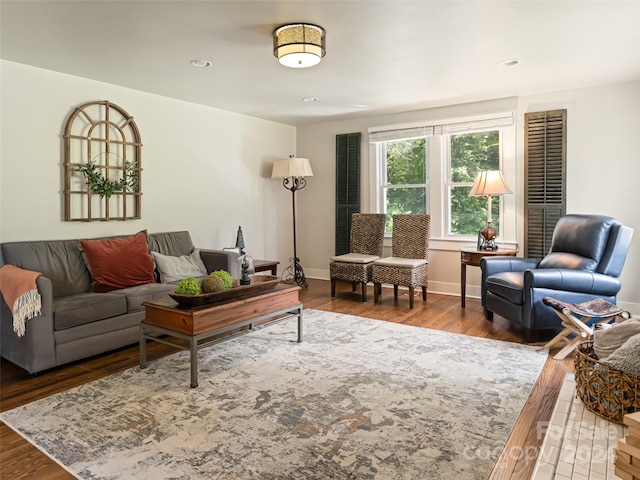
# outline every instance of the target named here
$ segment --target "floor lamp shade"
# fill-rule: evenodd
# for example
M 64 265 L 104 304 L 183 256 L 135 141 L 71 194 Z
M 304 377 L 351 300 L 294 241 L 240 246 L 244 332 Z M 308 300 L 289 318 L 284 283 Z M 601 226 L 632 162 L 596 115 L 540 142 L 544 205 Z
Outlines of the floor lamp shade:
M 309 160 L 305 158 L 289 157 L 291 158 L 276 161 L 273 165 L 271 178 L 305 177 L 309 176 L 313 176 L 313 174 Z

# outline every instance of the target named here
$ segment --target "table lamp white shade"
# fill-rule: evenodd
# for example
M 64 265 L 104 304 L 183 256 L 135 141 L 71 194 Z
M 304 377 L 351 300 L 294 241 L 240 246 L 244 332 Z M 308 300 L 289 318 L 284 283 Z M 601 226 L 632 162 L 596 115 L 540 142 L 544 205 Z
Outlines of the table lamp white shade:
M 494 196 L 507 194 L 511 194 L 513 193 L 506 184 L 501 172 L 498 170 L 485 170 L 479 172 L 469 193 L 469 196 L 487 196 L 491 195 Z
M 491 201 L 492 196 L 497 196 L 507 194 L 512 194 L 503 177 L 501 171 L 497 170 L 485 170 L 479 172 L 469 193 L 469 196 L 488 196 L 488 206 L 487 221 L 490 226 L 492 222 L 491 212 L 492 208 Z
M 271 178 L 305 177 L 314 176 L 308 158 L 298 158 L 293 156 L 287 159 L 274 161 Z

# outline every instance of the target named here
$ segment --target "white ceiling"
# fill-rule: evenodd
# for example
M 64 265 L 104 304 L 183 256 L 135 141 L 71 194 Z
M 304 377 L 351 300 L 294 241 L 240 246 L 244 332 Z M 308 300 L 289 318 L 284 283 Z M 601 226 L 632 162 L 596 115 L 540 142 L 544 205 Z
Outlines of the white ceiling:
M 348 1 L 100 1 L 55 1 L 0 1 L 0 56 L 4 59 L 292 125 L 425 108 L 442 105 L 640 79 L 640 0 L 622 1 Z M 272 53 L 272 32 L 278 25 L 306 21 L 326 28 L 327 54 L 319 65 L 304 70 L 282 67 Z M 203 70 L 190 66 L 191 59 L 209 59 L 214 65 Z M 521 64 L 509 68 L 498 66 L 499 60 L 518 58 Z M 303 102 L 303 97 L 319 97 L 317 103 Z

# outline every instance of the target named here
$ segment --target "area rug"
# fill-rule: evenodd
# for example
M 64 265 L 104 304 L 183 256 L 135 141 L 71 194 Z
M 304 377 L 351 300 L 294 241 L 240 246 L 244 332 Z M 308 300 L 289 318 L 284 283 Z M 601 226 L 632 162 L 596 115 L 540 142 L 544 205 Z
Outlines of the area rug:
M 285 320 L 199 351 L 199 388 L 189 389 L 189 357 L 185 351 L 150 362 L 146 370 L 133 368 L 3 413 L 0 418 L 79 479 L 285 479 L 421 479 L 459 480 L 487 478 L 548 355 L 543 349 L 334 313 L 304 309 L 304 343 L 296 343 L 296 320 Z

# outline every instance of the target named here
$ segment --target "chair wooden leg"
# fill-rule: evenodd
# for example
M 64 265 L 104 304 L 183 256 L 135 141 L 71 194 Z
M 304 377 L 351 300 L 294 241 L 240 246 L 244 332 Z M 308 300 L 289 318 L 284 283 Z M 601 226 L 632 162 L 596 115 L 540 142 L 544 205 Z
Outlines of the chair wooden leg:
M 410 309 L 413 309 L 414 307 L 414 287 L 410 286 L 409 289 L 409 293 Z
M 427 299 L 427 289 L 424 285 L 422 288 L 422 293 L 423 301 L 426 301 Z
M 398 285 L 396 285 L 398 284 L 394 285 L 394 299 L 397 299 L 398 295 Z
M 379 283 L 374 282 L 374 303 L 378 303 L 380 294 L 381 292 L 381 284 Z
M 485 306 L 484 308 L 484 315 L 486 320 L 489 321 L 493 321 L 493 312 L 488 310 Z
M 335 279 L 331 279 L 331 297 L 334 298 L 335 298 L 336 292 L 336 281 Z
M 352 291 L 355 292 L 356 290 L 357 284 L 358 283 L 354 281 L 350 282 L 352 283 Z
M 362 302 L 366 303 L 367 299 L 367 284 L 363 282 L 361 283 L 362 295 Z

